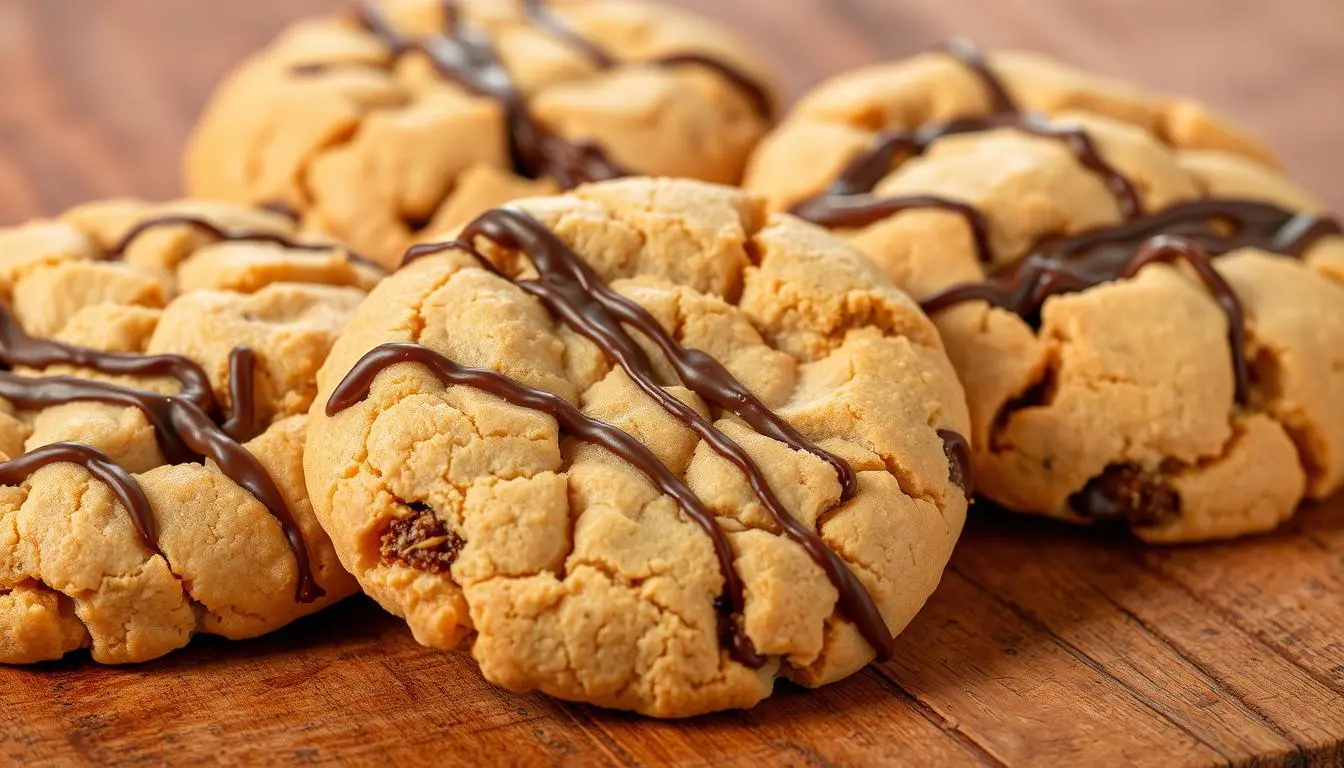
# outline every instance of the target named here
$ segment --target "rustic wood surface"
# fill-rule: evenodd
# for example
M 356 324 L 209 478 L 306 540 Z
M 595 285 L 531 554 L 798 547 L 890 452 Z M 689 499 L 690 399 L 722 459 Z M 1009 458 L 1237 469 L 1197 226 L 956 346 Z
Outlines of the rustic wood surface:
M 1150 550 L 1111 535 L 1013 519 L 981 506 L 937 595 L 901 639 L 896 659 L 827 689 L 810 692 L 786 685 L 758 709 L 669 724 L 495 690 L 481 680 L 468 656 L 420 650 L 400 624 L 358 599 L 262 640 L 233 644 L 207 639 L 163 661 L 127 670 L 96 670 L 81 657 L 35 669 L 0 670 L 0 764 L 415 764 L 944 765 L 1344 765 L 1344 499 L 1308 511 L 1280 532 L 1237 544 Z M 754 34 L 793 92 L 846 67 L 913 52 L 953 34 L 1055 52 L 1087 66 L 1208 100 L 1269 137 L 1299 177 L 1337 208 L 1344 208 L 1344 4 L 1336 0 L 994 0 L 680 0 Z M 51 213 L 87 198 L 130 194 L 161 198 L 177 194 L 176 157 L 212 83 L 241 55 L 263 43 L 285 20 L 340 4 L 331 0 L 176 2 L 161 0 L 3 0 L 0 4 L 0 224 Z

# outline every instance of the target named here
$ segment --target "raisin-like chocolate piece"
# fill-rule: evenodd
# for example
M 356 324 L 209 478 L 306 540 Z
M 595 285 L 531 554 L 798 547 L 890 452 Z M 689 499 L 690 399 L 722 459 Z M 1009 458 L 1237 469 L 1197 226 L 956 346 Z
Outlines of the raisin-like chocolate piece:
M 1180 515 L 1180 497 L 1157 476 L 1144 472 L 1141 468 L 1125 465 L 1112 465 L 1070 498 L 1070 504 L 1074 511 L 1081 516 L 1097 522 L 1122 522 L 1134 527 L 1148 527 L 1170 522 Z
M 968 500 L 973 492 L 972 456 L 970 446 L 966 438 L 954 431 L 948 430 L 939 430 L 938 433 L 944 444 L 944 452 L 949 462 L 950 476 L 953 483 L 961 488 Z
M 410 505 L 415 515 L 393 521 L 381 538 L 381 553 L 385 560 L 396 561 L 418 570 L 436 574 L 448 573 L 466 542 L 453 531 L 426 506 L 418 503 Z

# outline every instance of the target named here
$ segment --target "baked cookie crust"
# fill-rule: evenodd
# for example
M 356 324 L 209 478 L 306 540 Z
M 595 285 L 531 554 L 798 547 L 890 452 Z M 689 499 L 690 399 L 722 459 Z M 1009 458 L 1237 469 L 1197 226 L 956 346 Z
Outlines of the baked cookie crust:
M 745 186 L 768 197 L 771 206 L 826 223 L 869 255 L 887 276 L 930 308 L 969 395 L 979 490 L 1008 508 L 1079 522 L 1119 522 L 1149 541 L 1187 541 L 1231 537 L 1271 529 L 1292 515 L 1303 499 L 1323 499 L 1344 484 L 1344 241 L 1318 201 L 1289 182 L 1260 143 L 1202 105 L 1088 74 L 1036 54 L 1008 52 L 985 57 L 962 43 L 948 50 L 855 72 L 823 85 L 806 98 L 754 158 Z
M 409 264 L 372 291 L 320 372 L 305 464 L 317 512 L 343 561 L 369 595 L 406 620 L 420 643 L 447 650 L 467 643 L 488 680 L 506 686 L 669 718 L 756 704 L 781 676 L 813 686 L 844 678 L 884 652 L 935 589 L 961 529 L 967 506 L 962 447 L 956 438 L 970 426 L 963 395 L 932 323 L 855 250 L 791 216 L 767 216 L 761 200 L 733 189 L 688 181 L 633 179 L 581 187 L 569 195 L 524 200 L 473 221 L 456 245 L 416 249 Z
M 586 181 L 639 174 L 687 177 L 737 184 L 752 148 L 773 122 L 770 78 L 738 39 L 713 24 L 676 9 L 637 0 L 384 0 L 345 16 L 300 22 L 239 68 L 221 86 L 203 115 L 185 159 L 185 179 L 191 194 L 254 204 L 276 200 L 390 268 L 422 233 L 438 233 L 466 223 L 478 213 L 515 198 L 550 193 Z

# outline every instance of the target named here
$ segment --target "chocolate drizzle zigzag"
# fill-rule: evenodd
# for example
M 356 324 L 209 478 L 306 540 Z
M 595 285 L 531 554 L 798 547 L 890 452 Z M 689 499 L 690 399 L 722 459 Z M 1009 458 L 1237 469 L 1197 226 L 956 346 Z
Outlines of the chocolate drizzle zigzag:
M 415 39 L 402 34 L 372 1 L 361 6 L 357 18 L 362 27 L 377 37 L 388 48 L 394 61 L 410 53 L 422 53 L 439 74 L 476 94 L 493 99 L 503 108 L 507 122 L 510 152 L 515 172 L 526 178 L 550 178 L 566 190 L 585 183 L 609 180 L 629 175 L 602 147 L 592 142 L 566 139 L 545 127 L 532 116 L 525 97 L 499 57 L 490 38 L 463 20 L 457 0 L 441 0 L 445 22 L 442 34 Z M 694 53 L 671 54 L 643 63 L 666 67 L 696 65 L 711 69 L 742 90 L 757 110 L 768 118 L 773 111 L 768 91 L 748 75 L 715 57 Z M 538 27 L 569 43 L 604 71 L 620 64 L 598 45 L 585 38 L 538 0 L 526 0 L 523 6 L 528 18 Z M 322 73 L 338 65 L 300 64 L 290 70 L 296 74 L 307 75 Z
M 280 524 L 299 570 L 295 600 L 309 604 L 326 594 L 315 581 L 302 532 L 283 495 L 263 465 L 241 445 L 264 431 L 255 402 L 256 354 L 249 346 L 239 346 L 230 352 L 228 386 L 232 406 L 226 413 L 217 401 L 208 375 L 195 360 L 176 354 L 147 355 L 103 351 L 28 335 L 5 306 L 0 305 L 0 396 L 22 409 L 39 409 L 82 400 L 138 408 L 153 424 L 156 440 L 167 461 L 174 464 L 195 463 L 207 458 L 214 460 L 224 474 L 253 495 Z M 148 550 L 158 552 L 152 509 L 136 479 L 96 448 L 76 443 L 54 443 L 0 464 L 0 484 L 17 485 L 40 468 L 57 463 L 73 463 L 85 467 L 94 477 L 108 484 L 133 520 Z M 308 246 L 273 233 L 226 230 L 201 217 L 172 215 L 148 219 L 131 228 L 108 253 L 118 259 L 135 238 L 155 227 L 187 225 L 222 239 L 269 242 L 301 250 L 329 250 L 334 246 Z M 108 375 L 150 378 L 169 377 L 178 381 L 181 389 L 173 396 L 110 383 L 67 376 L 26 376 L 10 372 L 14 366 L 41 371 L 57 366 L 85 369 Z
M 538 299 L 561 321 L 599 346 L 656 403 L 703 439 L 718 454 L 742 471 L 777 530 L 802 547 L 825 572 L 839 593 L 839 608 L 884 660 L 892 653 L 893 637 L 871 595 L 847 565 L 813 529 L 795 520 L 772 490 L 763 471 L 740 445 L 658 384 L 651 362 L 626 325 L 650 340 L 674 367 L 683 385 L 717 407 L 736 414 L 759 433 L 820 458 L 833 466 L 842 485 L 842 504 L 857 493 L 857 477 L 846 462 L 804 439 L 792 426 L 769 410 L 716 360 L 701 352 L 683 347 L 644 308 L 613 291 L 581 257 L 536 219 L 521 211 L 496 208 L 467 226 L 459 241 L 418 246 L 408 251 L 405 263 L 451 249 L 472 255 L 483 268 L 509 280 L 473 246 L 478 238 L 527 255 L 540 277 L 512 282 Z M 428 348 L 413 344 L 390 344 L 371 351 L 353 369 L 328 402 L 327 414 L 334 415 L 367 397 L 372 381 L 382 370 L 401 362 L 421 362 L 446 382 L 480 388 L 521 405 L 549 413 L 578 438 L 603 445 L 640 470 L 682 507 L 713 540 L 726 584 L 720 609 L 724 611 L 730 649 L 737 660 L 752 667 L 763 663 L 740 628 L 746 600 L 726 536 L 693 493 L 636 440 L 610 425 L 591 422 L 554 395 L 525 387 L 494 372 L 466 370 Z M 965 485 L 969 477 L 968 452 L 959 436 L 942 432 L 954 482 Z
M 969 224 L 981 262 L 992 262 L 988 223 L 983 214 L 967 203 L 939 196 L 923 195 L 881 197 L 871 193 L 899 160 L 925 153 L 934 142 L 950 136 L 1009 128 L 1033 135 L 1062 140 L 1082 165 L 1100 175 L 1115 196 L 1127 220 L 1143 215 L 1142 201 L 1132 181 L 1105 160 L 1088 134 L 1080 128 L 1053 124 L 1038 115 L 1021 113 L 1002 81 L 994 75 L 982 54 L 967 41 L 953 41 L 946 50 L 982 78 L 995 108 L 988 116 L 959 118 L 948 122 L 928 125 L 912 131 L 883 132 L 871 148 L 854 158 L 825 192 L 796 204 L 791 212 L 803 219 L 831 228 L 858 228 L 868 226 L 900 212 L 918 209 L 943 210 L 961 215 Z
M 157 551 L 157 527 L 151 505 L 142 488 L 133 476 L 104 453 L 86 444 L 70 442 L 57 442 L 37 448 L 11 460 L 0 463 L 0 486 L 18 486 L 38 470 L 54 464 L 69 463 L 84 467 L 93 477 L 107 485 L 127 511 L 144 546 L 151 551 Z
M 167 214 L 145 219 L 129 229 L 106 253 L 106 258 L 114 260 L 122 259 L 134 241 L 151 230 L 180 226 L 188 227 L 220 240 L 230 242 L 250 242 L 275 245 L 288 250 L 315 253 L 344 250 L 348 261 L 373 269 L 381 273 L 386 271 L 382 266 L 367 258 L 335 244 L 318 244 L 301 242 L 279 233 L 269 231 L 225 228 L 202 216 L 187 214 Z M 268 203 L 261 206 L 263 210 L 288 216 L 294 212 L 288 208 L 283 214 L 275 209 L 280 203 Z
M 229 436 L 198 406 L 186 399 L 103 382 L 65 376 L 31 377 L 0 371 L 0 396 L 23 410 L 41 409 L 73 402 L 96 402 L 139 409 L 154 427 L 156 441 L 168 462 L 174 464 L 196 463 L 207 457 L 215 461 L 222 473 L 252 494 L 280 524 L 295 558 L 299 573 L 295 600 L 311 603 L 325 594 L 313 578 L 304 539 L 283 495 L 266 470 L 254 456 Z M 25 456 L 0 465 L 0 477 L 19 477 L 23 468 L 34 471 L 43 461 L 33 460 L 31 465 L 24 464 Z M 127 476 L 115 475 L 114 488 L 125 488 Z M 143 511 L 132 507 L 127 508 L 135 516 L 143 516 Z M 91 466 L 85 457 L 76 457 L 86 466 Z M 60 459 L 51 458 L 44 463 L 54 463 Z
M 981 262 L 992 263 L 988 223 L 983 213 L 964 202 L 932 196 L 878 197 L 870 194 L 901 157 L 924 152 L 934 142 L 946 136 L 1008 127 L 1066 141 L 1079 163 L 1101 177 L 1117 197 L 1125 222 L 1043 242 L 1035 251 L 983 282 L 954 285 L 923 299 L 922 306 L 931 315 L 964 302 L 979 300 L 1015 313 L 1036 326 L 1045 301 L 1052 296 L 1076 292 L 1137 274 L 1140 268 L 1155 261 L 1181 261 L 1193 267 L 1227 317 L 1238 403 L 1246 404 L 1250 388 L 1244 312 L 1238 297 L 1212 266 L 1212 258 L 1246 246 L 1299 258 L 1319 239 L 1344 233 L 1339 222 L 1329 217 L 1293 213 L 1264 202 L 1231 198 L 1209 198 L 1177 204 L 1159 212 L 1145 213 L 1133 181 L 1103 159 L 1092 140 L 1082 129 L 1050 125 L 1038 116 L 1022 113 L 1005 85 L 974 46 L 958 40 L 947 50 L 980 78 L 994 105 L 993 115 L 965 118 L 908 132 L 882 135 L 876 145 L 851 163 L 825 193 L 797 204 L 794 214 L 827 227 L 865 227 L 907 209 L 939 209 L 958 213 L 968 221 Z

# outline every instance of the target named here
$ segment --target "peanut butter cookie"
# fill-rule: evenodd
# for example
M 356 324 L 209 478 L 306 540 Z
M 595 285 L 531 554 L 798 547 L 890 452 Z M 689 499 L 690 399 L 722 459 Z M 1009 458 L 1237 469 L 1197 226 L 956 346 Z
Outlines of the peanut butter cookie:
M 422 232 L 436 233 L 464 224 L 478 213 L 515 198 L 548 193 L 583 182 L 634 174 L 679 176 L 737 184 L 751 150 L 772 122 L 772 86 L 738 40 L 710 23 L 672 8 L 631 0 L 383 0 L 341 17 L 300 22 L 236 71 L 219 90 L 204 115 L 188 153 L 184 175 L 192 195 L 253 203 L 278 201 L 390 268 Z
M 1304 499 L 1323 499 L 1344 485 L 1344 244 L 1339 223 L 1321 213 L 1321 204 L 1286 180 L 1265 148 L 1205 107 L 1076 71 L 1042 56 L 1013 52 L 986 57 L 960 42 L 941 52 L 845 75 L 810 94 L 754 157 L 746 186 L 768 197 L 771 206 L 831 227 L 859 247 L 899 286 L 915 295 L 934 317 L 969 394 L 978 487 L 987 497 L 1015 510 L 1084 523 L 1117 522 L 1149 541 L 1173 542 L 1231 537 L 1271 529 L 1291 516 Z
M 630 179 L 581 187 L 566 196 L 530 199 L 485 213 L 445 244 L 418 246 L 360 308 L 321 371 L 305 464 L 316 511 L 343 561 L 371 597 L 407 620 L 419 642 L 447 650 L 467 643 L 486 677 L 503 686 L 668 717 L 753 705 L 769 695 L 778 676 L 815 687 L 844 677 L 892 651 L 892 636 L 906 626 L 938 583 L 966 516 L 969 454 L 964 396 L 932 323 L 859 252 L 795 217 L 766 215 L 761 199 L 701 182 Z
M 342 568 L 312 512 L 303 481 L 304 414 L 315 395 L 315 374 L 348 316 L 381 274 L 332 245 L 298 232 L 285 216 L 193 201 L 163 205 L 118 201 L 83 206 L 62 216 L 0 231 L 0 664 L 51 660 L 86 646 L 98 663 L 128 663 L 152 659 L 185 645 L 198 631 L 239 639 L 264 634 L 354 592 L 356 584 Z

